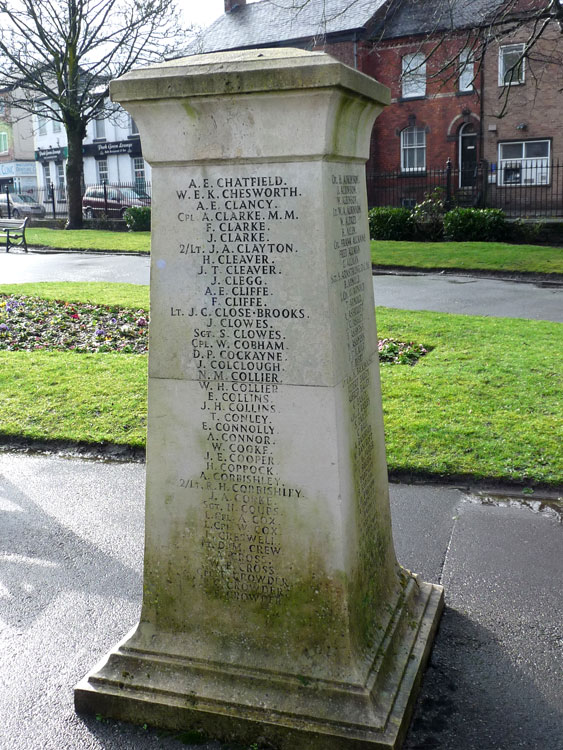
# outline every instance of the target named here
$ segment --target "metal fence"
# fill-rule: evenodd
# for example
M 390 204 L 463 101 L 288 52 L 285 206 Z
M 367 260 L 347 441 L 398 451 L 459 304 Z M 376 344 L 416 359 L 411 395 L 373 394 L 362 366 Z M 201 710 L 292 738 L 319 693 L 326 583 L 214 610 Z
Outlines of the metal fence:
M 438 188 L 448 207 L 485 207 L 502 209 L 508 217 L 540 219 L 563 217 L 563 165 L 543 159 L 503 161 L 497 166 L 483 161 L 473 169 L 464 171 L 454 168 L 449 161 L 443 169 L 429 169 L 421 173 L 405 172 L 388 172 L 384 173 L 368 170 L 367 177 L 368 202 L 370 207 L 379 206 L 401 206 L 411 208 Z
M 151 206 L 151 184 L 144 181 L 133 183 L 107 183 L 81 186 L 83 215 L 88 218 L 105 217 L 114 219 L 122 218 L 124 211 L 131 206 Z M 0 217 L 16 218 L 26 216 L 33 218 L 64 218 L 68 213 L 68 200 L 65 185 L 50 185 L 46 187 L 30 189 L 20 192 L 15 192 L 12 186 L 7 186 L 0 196 Z
M 500 208 L 511 218 L 529 218 L 533 219 L 563 217 L 563 164 L 542 159 L 503 161 L 498 166 L 482 162 L 473 169 L 461 171 L 448 162 L 443 169 L 428 169 L 423 172 L 378 172 L 367 169 L 368 206 L 402 206 L 411 208 L 439 187 L 448 207 L 467 206 Z M 152 190 L 149 182 L 139 181 L 135 183 L 120 183 L 84 185 L 82 189 L 83 212 L 86 217 L 121 218 L 127 206 L 150 206 Z M 0 198 L 0 217 L 30 216 L 37 218 L 63 218 L 67 213 L 67 194 L 64 186 L 50 185 L 45 188 L 38 188 L 19 193 L 14 192 L 12 187 L 6 187 Z

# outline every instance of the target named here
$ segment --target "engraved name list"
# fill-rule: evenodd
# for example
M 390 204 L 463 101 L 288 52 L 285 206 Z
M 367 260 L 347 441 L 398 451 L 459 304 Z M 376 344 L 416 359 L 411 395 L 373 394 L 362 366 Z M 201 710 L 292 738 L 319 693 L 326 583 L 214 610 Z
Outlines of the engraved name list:
M 203 515 L 199 577 L 202 586 L 231 600 L 278 602 L 291 589 L 286 572 L 292 554 L 287 543 L 288 504 L 303 502 L 304 489 L 285 482 L 279 448 L 281 407 L 280 389 L 287 381 L 287 366 L 302 353 L 303 339 L 314 335 L 314 326 L 323 314 L 304 298 L 297 279 L 313 271 L 307 251 L 308 222 L 299 216 L 306 211 L 299 179 L 290 180 L 279 174 L 216 174 L 210 171 L 175 186 L 173 219 L 178 240 L 173 264 L 178 275 L 189 279 L 189 293 L 170 301 L 165 313 L 177 341 L 184 342 L 188 354 L 190 378 L 199 385 L 198 422 L 201 470 L 177 477 L 177 488 L 197 495 L 197 506 Z M 356 230 L 362 219 L 357 174 L 333 174 L 329 197 L 336 223 L 331 240 L 338 270 L 330 277 L 344 311 L 348 356 L 355 370 L 363 360 L 365 345 L 363 330 L 363 273 L 369 265 L 358 260 L 366 235 Z

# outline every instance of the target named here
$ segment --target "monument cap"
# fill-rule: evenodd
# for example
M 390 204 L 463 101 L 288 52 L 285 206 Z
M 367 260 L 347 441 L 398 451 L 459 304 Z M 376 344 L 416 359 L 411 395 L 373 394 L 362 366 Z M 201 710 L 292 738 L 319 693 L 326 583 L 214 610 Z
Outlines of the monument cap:
M 176 59 L 138 70 L 133 70 L 110 83 L 111 98 L 123 103 L 139 100 L 152 100 L 201 96 L 281 91 L 335 87 L 350 91 L 383 104 L 391 102 L 389 89 L 370 77 L 342 63 L 322 52 L 310 52 L 295 48 L 277 49 L 254 49 L 197 55 Z

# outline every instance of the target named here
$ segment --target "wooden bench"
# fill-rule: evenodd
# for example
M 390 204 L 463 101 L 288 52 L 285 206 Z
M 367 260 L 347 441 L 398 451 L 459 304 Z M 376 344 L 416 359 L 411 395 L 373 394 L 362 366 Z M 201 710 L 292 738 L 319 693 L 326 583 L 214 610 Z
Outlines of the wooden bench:
M 28 252 L 27 244 L 25 236 L 25 230 L 29 219 L 27 217 L 24 219 L 0 219 L 0 241 L 4 241 L 6 246 L 6 252 L 9 252 L 11 247 L 15 247 L 22 246 L 25 252 Z

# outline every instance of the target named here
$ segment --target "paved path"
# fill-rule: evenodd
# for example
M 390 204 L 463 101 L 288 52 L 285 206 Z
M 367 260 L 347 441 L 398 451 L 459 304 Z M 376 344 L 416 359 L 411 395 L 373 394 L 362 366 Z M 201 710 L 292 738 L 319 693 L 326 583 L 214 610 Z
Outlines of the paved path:
M 426 310 L 503 317 L 516 317 L 563 322 L 563 287 L 547 287 L 537 284 L 435 274 L 398 276 L 385 274 L 373 276 L 376 305 L 413 310 Z M 115 281 L 148 285 L 150 277 L 150 259 L 146 256 L 70 253 L 46 254 L 0 253 L 0 283 L 18 283 L 40 281 Z
M 400 275 L 377 274 L 372 278 L 376 305 L 411 310 L 424 310 L 475 315 L 522 318 L 563 322 L 563 288 L 539 283 L 524 283 L 494 279 L 438 274 Z
M 138 620 L 142 585 L 144 465 L 114 464 L 64 458 L 0 454 L 0 750 L 185 750 L 186 745 L 151 730 L 74 715 L 73 686 Z M 538 499 L 527 508 L 518 501 L 486 504 L 456 489 L 392 485 L 391 494 L 395 544 L 400 562 L 432 581 L 445 584 L 446 607 L 405 749 L 466 750 L 563 750 L 561 678 L 563 667 L 563 589 L 559 580 L 563 548 L 563 526 L 557 512 L 541 511 Z M 219 743 L 207 743 L 204 750 L 219 750 Z
M 47 254 L 30 252 L 26 254 L 12 252 L 8 254 L 0 252 L 0 283 L 21 283 L 45 281 L 93 281 L 116 282 L 139 284 L 149 284 L 150 276 L 150 256 L 139 256 L 108 254 L 80 253 L 59 253 Z

